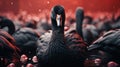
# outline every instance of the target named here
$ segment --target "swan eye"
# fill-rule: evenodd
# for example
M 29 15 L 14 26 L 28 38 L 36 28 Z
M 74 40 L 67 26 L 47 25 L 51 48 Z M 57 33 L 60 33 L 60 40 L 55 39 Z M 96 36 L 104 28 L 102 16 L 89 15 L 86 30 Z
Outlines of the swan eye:
M 61 24 L 61 15 L 57 15 L 57 19 L 56 17 L 57 22 L 57 26 L 60 26 Z

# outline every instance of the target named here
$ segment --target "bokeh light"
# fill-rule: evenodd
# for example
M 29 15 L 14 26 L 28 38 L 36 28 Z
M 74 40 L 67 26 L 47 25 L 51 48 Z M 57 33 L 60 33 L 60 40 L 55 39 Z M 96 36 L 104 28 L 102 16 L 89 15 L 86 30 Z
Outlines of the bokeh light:
M 67 12 L 68 9 L 69 10 L 75 10 L 77 6 L 78 7 L 82 7 L 86 10 L 84 11 L 89 11 L 94 12 L 99 11 L 106 12 L 104 11 L 111 12 L 115 12 L 119 10 L 120 10 L 120 0 L 0 0 L 0 12 L 11 12 L 9 11 L 17 13 L 22 10 L 24 10 L 30 13 L 38 13 L 42 11 L 42 10 L 46 10 L 46 9 L 50 10 L 54 5 L 59 4 L 64 6 Z

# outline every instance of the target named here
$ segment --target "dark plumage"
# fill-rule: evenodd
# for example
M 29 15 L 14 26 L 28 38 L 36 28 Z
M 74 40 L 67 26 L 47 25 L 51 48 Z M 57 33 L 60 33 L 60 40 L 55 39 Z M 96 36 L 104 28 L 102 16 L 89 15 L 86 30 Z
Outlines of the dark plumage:
M 60 65 L 61 66 L 65 65 L 63 63 L 65 62 L 64 59 L 67 59 L 65 55 L 66 51 L 66 46 L 64 42 L 64 27 L 65 15 L 64 8 L 60 6 L 55 6 L 52 10 L 51 18 L 52 24 L 52 34 L 49 44 L 48 43 L 49 46 L 45 52 L 41 55 L 37 54 L 39 55 L 37 55 L 39 59 L 39 65 L 44 66 L 42 67 L 47 67 L 49 66 L 52 67 L 50 66 L 55 67 L 57 66 L 58 67 Z M 57 21 L 56 20 L 57 14 L 62 16 L 62 22 L 61 20 L 62 25 L 58 26 L 57 25 Z
M 37 47 L 37 42 L 36 44 L 38 37 L 39 39 L 39 34 L 34 30 L 30 28 L 22 28 L 18 30 L 13 34 L 14 39 L 15 37 L 16 44 L 21 50 L 21 54 L 25 54 L 29 57 L 31 57 L 35 55 L 37 53 L 35 52 Z
M 0 53 L 0 57 L 3 53 L 3 55 L 6 54 L 4 57 L 11 57 L 7 55 L 11 55 L 10 54 L 12 52 L 13 53 L 19 51 L 19 50 L 15 45 L 15 43 L 8 40 L 8 38 L 11 39 L 11 35 L 5 33 L 8 33 L 2 30 L 0 30 L 0 35 L 1 43 L 0 41 L 1 46 L 0 44 L 1 48 L 0 46 L 1 49 L 0 50 L 4 50 L 2 51 L 0 51 L 0 52 L 4 52 L 2 53 Z M 13 36 L 12 39 L 14 40 Z M 8 54 L 7 54 L 7 53 L 8 53 Z
M 99 34 L 96 27 L 93 25 L 93 18 L 89 16 L 85 16 L 84 18 L 83 25 L 83 35 L 84 33 L 83 38 L 84 40 L 89 46 L 92 42 L 93 44 L 93 41 L 97 39 L 99 35 Z
M 119 46 L 120 40 L 120 33 L 119 35 L 120 31 L 119 29 L 117 30 L 112 30 L 106 33 L 98 39 L 90 46 L 89 45 L 88 49 L 90 52 L 90 56 L 94 55 L 95 56 L 101 59 L 102 59 L 103 64 L 105 64 L 109 62 L 110 61 L 114 61 L 120 64 L 120 59 L 119 61 L 120 57 L 120 44 Z
M 83 32 L 84 36 L 83 34 L 84 39 L 83 37 L 84 41 L 88 44 L 88 46 L 94 42 L 99 36 L 99 34 L 97 30 L 98 29 L 91 28 L 94 26 L 88 25 L 89 26 L 85 28 L 84 26 Z
M 98 28 L 98 32 L 101 33 L 109 31 L 113 29 L 116 29 L 118 27 L 115 22 L 115 24 L 113 24 L 111 20 L 106 20 L 103 22 L 101 22 L 97 25 L 99 25 Z M 116 26 L 116 27 L 115 28 L 115 26 Z
M 3 27 L 8 27 L 9 30 L 8 29 L 9 33 L 6 32 L 7 31 L 1 30 L 3 29 L 0 29 L 0 67 L 4 67 L 8 64 L 12 62 L 16 64 L 14 65 L 17 65 L 19 61 L 20 56 L 19 56 L 18 52 L 20 51 L 15 45 L 15 41 L 13 37 L 9 34 L 10 33 L 13 34 L 13 32 L 12 30 L 11 30 L 10 29 L 14 28 L 9 25 L 13 25 L 14 26 L 12 22 L 13 21 L 7 20 L 9 19 L 2 18 L 0 22 L 0 24 L 1 28 Z M 11 31 L 12 31 L 12 32 L 9 32 Z
M 38 49 L 37 53 L 38 51 L 37 55 L 39 59 L 39 66 L 46 67 L 50 66 L 51 67 L 70 67 L 68 66 L 78 67 L 76 66 L 81 67 L 79 66 L 83 67 L 83 63 L 85 59 L 85 57 L 83 61 L 83 56 L 80 55 L 82 55 L 78 49 L 76 50 L 73 48 L 72 50 L 71 45 L 69 48 L 68 42 L 70 39 L 67 40 L 67 36 L 65 39 L 64 34 L 64 27 L 65 15 L 64 8 L 58 5 L 56 6 L 54 6 L 52 10 L 51 16 L 52 28 L 52 35 L 50 40 L 47 45 L 49 46 L 41 53 L 41 50 L 40 53 Z M 61 19 L 58 20 L 61 22 L 60 25 L 57 25 L 58 21 L 56 21 L 57 14 L 60 15 L 61 15 Z M 78 41 L 82 40 L 80 39 L 76 40 Z M 81 46 L 83 49 L 85 48 Z M 73 42 L 75 42 L 74 40 Z M 44 43 L 44 40 L 43 41 Z M 84 53 L 84 50 L 83 51 Z
M 65 35 L 66 35 L 66 39 L 68 40 L 71 39 L 71 41 L 74 37 L 76 39 L 74 40 L 72 41 L 78 40 L 79 43 L 80 41 L 84 43 L 85 46 L 84 40 L 83 42 L 83 37 L 82 26 L 82 22 L 84 17 L 84 13 L 83 9 L 79 8 L 77 8 L 76 13 L 76 28 L 72 28 L 67 31 Z M 75 34 L 76 34 L 76 35 L 75 36 Z M 77 37 L 78 38 L 76 38 L 76 37 Z M 69 44 L 69 41 L 68 42 Z M 74 43 L 73 42 L 73 44 L 74 44 Z
M 45 52 L 49 45 L 48 45 L 51 38 L 52 32 L 50 29 L 49 31 L 40 36 L 40 37 L 37 41 L 37 51 L 36 49 L 37 53 L 37 54 L 41 55 Z
M 67 32 L 65 38 L 66 36 L 66 45 L 68 45 L 68 47 L 72 50 L 76 52 L 73 52 L 77 54 L 76 55 L 81 62 L 80 65 L 81 63 L 80 67 L 82 64 L 82 67 L 83 67 L 84 62 L 87 56 L 87 45 L 84 41 L 83 38 L 82 25 L 83 20 L 84 16 L 84 12 L 83 9 L 79 8 L 77 8 L 76 13 L 76 29 L 72 29 L 68 31 Z

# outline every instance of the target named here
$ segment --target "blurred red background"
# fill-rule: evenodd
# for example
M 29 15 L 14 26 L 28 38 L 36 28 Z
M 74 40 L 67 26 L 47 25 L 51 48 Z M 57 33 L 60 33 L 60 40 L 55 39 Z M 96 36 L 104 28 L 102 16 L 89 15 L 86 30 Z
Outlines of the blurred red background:
M 50 10 L 51 8 L 52 7 L 57 4 L 61 4 L 62 5 L 65 7 L 66 11 L 69 10 L 75 10 L 77 6 L 78 7 L 79 6 L 84 8 L 85 11 L 89 11 L 94 12 L 98 11 L 107 12 L 105 11 L 110 12 L 115 12 L 119 10 L 120 10 L 120 0 L 0 0 L 0 12 L 12 12 L 17 13 L 22 10 L 24 10 L 28 12 L 29 13 L 38 13 L 44 9 L 46 9 Z

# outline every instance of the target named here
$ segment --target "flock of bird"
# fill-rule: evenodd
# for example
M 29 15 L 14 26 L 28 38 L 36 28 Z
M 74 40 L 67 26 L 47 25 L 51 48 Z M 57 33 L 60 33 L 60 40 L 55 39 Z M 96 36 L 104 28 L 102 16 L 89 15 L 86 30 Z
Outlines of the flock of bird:
M 99 31 L 98 32 L 96 28 L 93 27 L 91 23 L 89 23 L 85 25 L 83 22 L 84 18 L 91 19 L 90 17 L 85 17 L 84 14 L 84 10 L 81 8 L 77 8 L 76 11 L 75 17 L 76 23 L 75 28 L 68 28 L 67 32 L 66 30 L 65 32 L 65 18 L 66 16 L 64 7 L 60 5 L 57 5 L 53 7 L 51 11 L 51 17 L 50 15 L 51 21 L 51 30 L 48 31 L 41 35 L 40 35 L 38 31 L 32 28 L 26 27 L 20 28 L 16 30 L 14 23 L 10 20 L 4 17 L 0 17 L 0 62 L 0 67 L 7 67 L 10 63 L 14 63 L 15 65 L 15 67 L 21 67 L 20 58 L 21 55 L 24 54 L 28 56 L 30 58 L 36 55 L 38 59 L 38 63 L 37 67 L 107 67 L 107 64 L 115 65 L 116 63 L 117 65 L 113 67 L 119 67 L 120 61 L 120 43 L 119 39 L 120 35 L 120 30 L 115 28 L 117 28 L 119 27 L 114 25 L 109 29 L 105 30 L 106 28 L 110 28 L 108 26 L 109 21 L 107 21 L 101 25 L 102 28 L 104 27 L 105 29 L 99 29 Z M 27 24 L 28 26 L 33 27 L 31 23 L 31 25 Z M 102 32 L 101 36 L 100 37 L 101 30 Z M 109 30 L 112 28 L 113 28 L 113 30 Z

